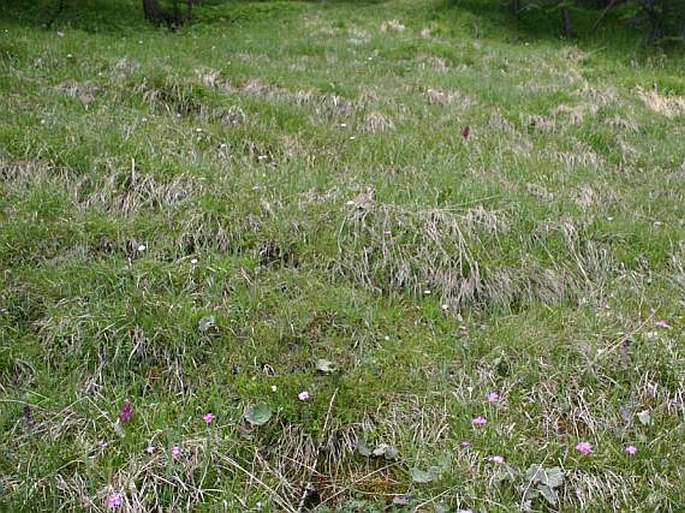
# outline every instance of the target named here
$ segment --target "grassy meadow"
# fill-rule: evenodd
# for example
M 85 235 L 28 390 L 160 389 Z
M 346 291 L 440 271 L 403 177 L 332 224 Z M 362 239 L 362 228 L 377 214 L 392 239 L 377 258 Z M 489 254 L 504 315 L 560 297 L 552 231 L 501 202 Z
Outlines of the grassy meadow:
M 516 22 L 496 0 L 297 1 L 208 1 L 193 10 L 194 23 L 173 32 L 144 24 L 138 0 L 71 0 L 53 21 L 56 1 L 6 0 L 0 11 L 0 511 L 414 512 L 611 511 L 677 512 L 685 510 L 685 59 L 682 49 L 646 49 L 616 8 L 593 30 L 599 12 L 576 12 L 577 41 L 559 39 L 557 17 L 533 9 Z

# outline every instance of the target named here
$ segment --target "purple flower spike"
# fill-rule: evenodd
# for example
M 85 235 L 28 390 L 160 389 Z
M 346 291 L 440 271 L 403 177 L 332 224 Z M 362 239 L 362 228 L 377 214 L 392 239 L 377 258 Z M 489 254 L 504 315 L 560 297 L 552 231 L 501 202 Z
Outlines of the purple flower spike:
M 119 413 L 119 418 L 122 424 L 130 421 L 132 417 L 132 405 L 129 399 L 125 399 L 122 407 Z

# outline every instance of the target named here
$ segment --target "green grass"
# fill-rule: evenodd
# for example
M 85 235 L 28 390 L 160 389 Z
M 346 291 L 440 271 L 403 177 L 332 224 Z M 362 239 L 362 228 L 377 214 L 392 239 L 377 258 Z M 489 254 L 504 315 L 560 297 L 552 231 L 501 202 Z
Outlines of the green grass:
M 685 61 L 682 54 L 645 49 L 617 11 L 591 32 L 597 13 L 577 13 L 578 41 L 559 40 L 554 22 L 533 11 L 516 23 L 496 1 L 208 2 L 194 10 L 195 23 L 172 33 L 143 24 L 138 1 L 69 3 L 48 29 L 55 3 L 12 0 L 0 7 L 0 463 L 0 511 L 104 511 L 112 494 L 120 492 L 124 511 L 384 511 L 389 504 L 408 511 L 681 511 L 683 507 L 685 333 Z M 565 473 L 554 507 L 531 493 L 539 484 L 525 471 L 536 464 Z M 243 416 L 248 407 L 263 401 L 274 414 L 264 426 L 252 427 Z M 386 444 L 399 452 L 393 459 L 359 455 L 359 439 L 375 450 Z M 329 375 L 316 370 L 317 359 L 330 360 L 337 369 Z M 132 420 L 118 421 L 125 398 L 133 404 Z M 413 482 L 411 468 L 429 472 L 430 483 Z M 588 456 L 574 449 L 583 440 L 595 446 Z M 208 426 L 201 417 L 211 410 L 217 418 Z M 471 424 L 476 415 L 488 418 L 484 427 Z M 500 393 L 496 404 L 485 400 L 489 391 Z M 216 327 L 200 329 L 211 316 Z

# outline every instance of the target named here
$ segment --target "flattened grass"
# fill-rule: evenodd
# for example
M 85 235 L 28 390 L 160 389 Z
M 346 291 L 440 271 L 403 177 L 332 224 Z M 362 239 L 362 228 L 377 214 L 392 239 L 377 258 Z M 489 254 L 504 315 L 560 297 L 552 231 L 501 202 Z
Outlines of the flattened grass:
M 682 345 L 685 273 L 685 165 L 682 57 L 643 52 L 616 23 L 576 45 L 512 25 L 489 3 L 212 3 L 196 8 L 196 23 L 173 34 L 143 25 L 136 5 L 121 1 L 114 21 L 110 5 L 69 6 L 47 31 L 34 21 L 48 19 L 47 4 L 3 5 L 0 29 L 0 113 L 5 121 L 0 129 L 0 406 L 0 501 L 11 510 L 104 510 L 115 493 L 129 512 L 161 509 L 249 511 L 379 511 L 393 501 L 419 511 L 464 508 L 482 511 L 611 510 L 678 511 L 682 501 L 684 362 Z M 530 495 L 526 469 L 535 464 L 564 470 L 556 507 Z M 266 401 L 274 416 L 258 429 L 244 421 L 246 407 Z M 117 413 L 127 397 L 133 405 L 133 420 L 122 424 Z M 412 483 L 411 468 L 424 471 L 432 482 Z M 322 357 L 337 367 L 330 375 L 315 368 Z M 595 448 L 588 456 L 574 449 L 583 440 Z M 359 439 L 379 456 L 361 456 Z M 202 418 L 209 411 L 217 417 L 209 426 Z M 202 328 L 211 316 L 217 327 Z

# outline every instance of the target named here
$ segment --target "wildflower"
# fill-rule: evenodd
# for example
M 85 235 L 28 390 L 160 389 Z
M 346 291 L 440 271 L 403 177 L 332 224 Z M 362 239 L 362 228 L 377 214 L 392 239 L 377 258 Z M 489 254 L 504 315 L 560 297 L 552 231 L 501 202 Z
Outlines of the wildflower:
M 179 446 L 173 446 L 171 450 L 171 456 L 174 460 L 179 458 L 181 456 L 182 452 L 181 448 L 177 447 Z
M 490 391 L 487 395 L 487 401 L 491 403 L 493 403 L 497 402 L 500 398 L 498 392 L 494 391 Z
M 121 507 L 123 503 L 123 498 L 120 492 L 114 491 L 107 497 L 107 509 L 116 509 Z
M 97 444 L 99 448 L 104 449 L 108 447 L 108 442 L 101 440 L 100 442 L 99 440 Z
M 662 320 L 655 322 L 655 326 L 659 328 L 668 329 L 670 328 L 670 326 L 666 321 Z
M 495 456 L 491 456 L 487 459 L 490 461 L 498 464 L 502 464 L 504 463 L 504 459 L 503 457 L 498 455 L 493 455 Z
M 624 450 L 625 453 L 631 456 L 635 455 L 638 451 L 637 447 L 636 447 L 632 445 L 628 445 Z
M 471 509 L 459 509 L 458 508 L 457 513 L 473 513 L 473 510 Z
M 487 419 L 481 416 L 478 416 L 472 419 L 472 424 L 478 426 L 483 425 L 487 423 Z
M 468 441 L 462 441 L 460 445 L 461 445 L 462 448 L 470 448 L 472 445 L 472 443 Z
M 215 418 L 214 414 L 210 412 L 208 412 L 203 416 L 203 420 L 208 424 L 211 424 Z
M 155 447 L 150 445 L 145 450 L 146 453 L 151 455 L 155 452 L 156 448 Z
M 310 395 L 308 391 L 303 391 L 298 394 L 298 399 L 301 401 L 305 401 L 309 399 L 310 397 Z
M 119 413 L 119 418 L 121 423 L 125 423 L 131 420 L 132 416 L 132 405 L 129 400 L 130 399 L 125 399 L 122 407 Z
M 581 442 L 576 445 L 576 450 L 577 450 L 583 454 L 587 455 L 591 453 L 593 449 L 593 445 L 589 442 Z

